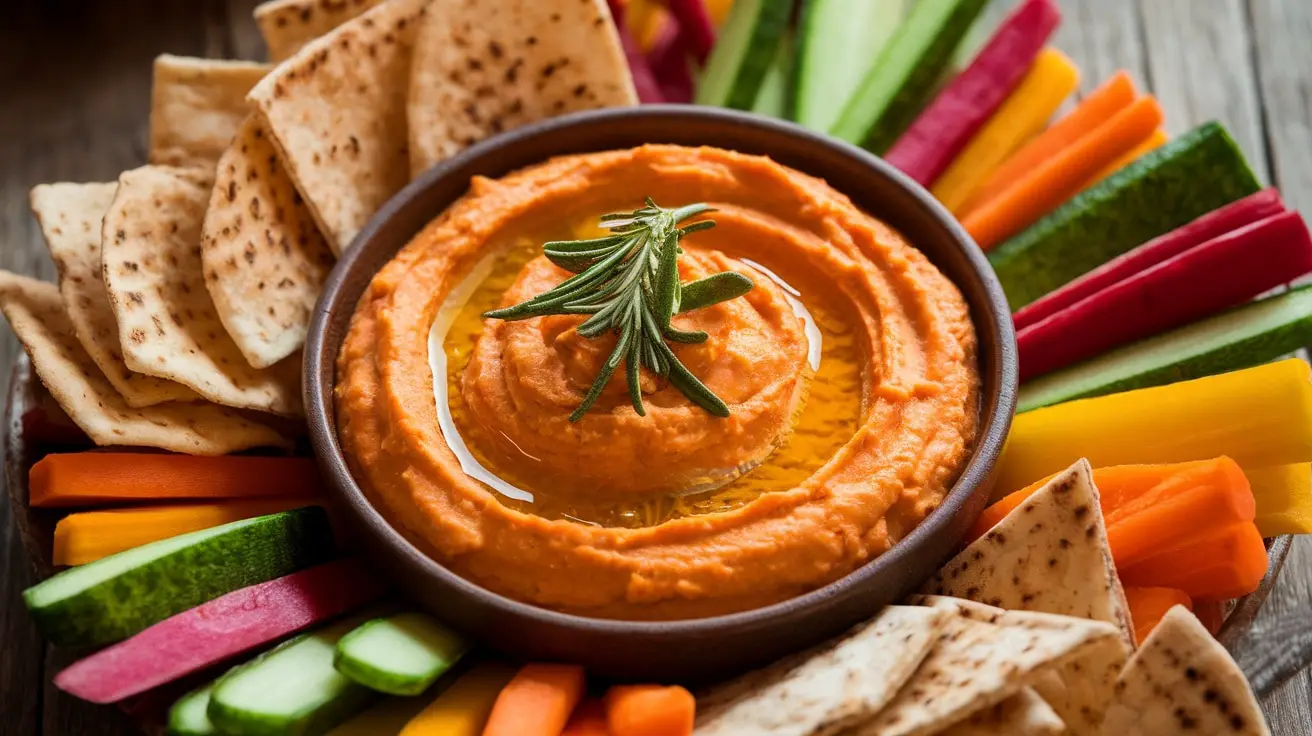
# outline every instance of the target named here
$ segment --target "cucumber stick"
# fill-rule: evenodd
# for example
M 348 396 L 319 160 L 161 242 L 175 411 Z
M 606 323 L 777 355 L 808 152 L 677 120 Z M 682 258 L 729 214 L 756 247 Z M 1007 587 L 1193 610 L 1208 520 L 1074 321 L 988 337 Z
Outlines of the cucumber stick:
M 877 154 L 886 152 L 920 112 L 934 92 L 938 81 L 951 62 L 958 47 L 987 4 L 989 0 L 918 0 L 885 46 L 830 130 L 835 137 L 864 147 Z
M 909 0 L 804 0 L 800 24 L 795 81 L 795 119 L 801 124 L 820 132 L 828 132 L 834 124 L 904 17 Z
M 167 730 L 170 736 L 211 736 L 219 733 L 207 716 L 212 689 L 212 684 L 182 696 L 169 710 Z
M 335 660 L 337 670 L 361 685 L 387 694 L 408 696 L 420 694 L 458 661 L 468 649 L 468 642 L 424 613 L 406 612 L 383 619 L 371 620 L 343 637 L 337 646 Z
M 1260 185 L 1231 136 L 1220 123 L 1208 122 L 1141 158 L 1057 208 L 1034 225 L 998 246 L 987 255 L 1014 311 L 1133 248 L 1260 189 Z
M 220 733 L 231 736 L 298 736 L 324 733 L 367 707 L 375 698 L 374 692 L 352 681 L 334 668 L 333 659 L 338 641 L 368 618 L 353 618 L 292 639 L 246 664 L 233 668 L 214 684 L 207 714 Z
M 1020 389 L 1018 411 L 1023 412 L 1063 402 L 1194 379 L 1251 367 L 1274 359 L 1312 343 L 1312 287 L 1304 287 L 1245 305 L 1201 321 L 1133 344 L 1024 384 Z
M 66 570 L 25 591 L 24 600 L 43 635 L 59 646 L 100 646 L 124 639 L 162 620 L 237 589 L 271 580 L 329 560 L 335 549 L 327 515 L 319 506 L 305 508 L 244 520 L 155 542 Z
M 775 58 L 763 81 L 752 109 L 755 113 L 778 118 L 788 118 L 793 104 L 791 97 L 791 86 L 792 70 L 795 54 L 795 42 L 790 34 L 786 34 L 777 47 Z
M 792 9 L 792 0 L 735 0 L 722 29 L 721 35 L 712 52 L 695 96 L 695 104 L 727 107 L 746 110 L 752 109 L 777 55 L 778 47 L 787 29 Z

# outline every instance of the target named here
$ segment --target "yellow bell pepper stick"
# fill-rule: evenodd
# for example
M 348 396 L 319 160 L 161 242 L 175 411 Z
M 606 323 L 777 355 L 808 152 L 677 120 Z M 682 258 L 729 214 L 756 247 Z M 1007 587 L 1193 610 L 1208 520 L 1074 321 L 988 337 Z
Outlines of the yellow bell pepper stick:
M 1072 61 L 1058 50 L 1046 47 L 1039 55 L 1020 83 L 993 115 L 975 135 L 948 168 L 932 186 L 930 191 L 954 214 L 961 217 L 973 193 L 1008 156 L 1044 128 L 1059 106 L 1078 86 L 1079 72 Z
M 483 662 L 462 676 L 405 726 L 398 736 L 480 736 L 497 697 L 506 684 L 514 677 L 516 669 L 498 662 Z
M 1286 534 L 1303 534 L 1312 533 L 1312 466 L 1307 463 L 1256 468 L 1246 471 L 1257 505 L 1255 523 L 1264 537 L 1270 537 Z
M 1228 455 L 1246 469 L 1312 462 L 1312 369 L 1303 360 L 1291 359 L 1239 371 L 1172 384 L 1071 402 L 1017 415 L 997 470 L 995 497 L 1000 497 L 1067 467 L 1083 456 L 1095 467 L 1119 465 L 1186 462 Z

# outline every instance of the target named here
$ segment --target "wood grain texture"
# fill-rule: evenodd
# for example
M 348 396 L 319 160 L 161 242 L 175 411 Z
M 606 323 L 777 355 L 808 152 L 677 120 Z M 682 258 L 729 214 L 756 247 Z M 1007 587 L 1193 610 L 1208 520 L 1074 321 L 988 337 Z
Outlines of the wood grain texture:
M 108 3 L 79 0 L 11 0 L 0 29 L 0 268 L 50 279 L 53 270 L 27 207 L 27 190 L 41 182 L 104 180 L 144 161 L 151 58 L 160 53 L 260 59 L 264 48 L 249 14 L 257 0 L 118 0 Z M 1118 69 L 1126 68 L 1141 85 L 1159 95 L 1173 134 L 1212 117 L 1226 122 L 1262 177 L 1279 185 L 1289 205 L 1312 212 L 1312 44 L 1312 0 L 1059 0 L 1066 19 L 1055 41 L 1082 69 L 1081 91 L 1086 93 Z M 32 581 L 6 509 L 0 503 L 0 692 L 0 736 L 115 736 L 131 732 L 115 712 L 82 704 L 52 688 L 48 678 L 67 661 L 67 654 L 45 651 L 20 603 L 20 591 Z M 1241 661 L 1252 670 L 1277 676 L 1289 669 L 1282 660 L 1304 640 L 1312 597 L 1312 539 L 1297 540 L 1279 584 L 1256 622 Z M 1312 678 L 1303 670 L 1263 702 L 1275 734 L 1312 736 Z M 8 330 L 0 329 L 0 383 L 5 381 L 17 346 Z M 1016 0 L 996 0 L 993 18 Z

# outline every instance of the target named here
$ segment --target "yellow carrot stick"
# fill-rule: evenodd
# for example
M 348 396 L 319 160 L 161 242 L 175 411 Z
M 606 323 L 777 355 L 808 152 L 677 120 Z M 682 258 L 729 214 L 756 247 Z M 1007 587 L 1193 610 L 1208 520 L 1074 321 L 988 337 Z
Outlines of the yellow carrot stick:
M 1080 73 L 1071 60 L 1055 48 L 1045 48 L 1020 83 L 931 188 L 932 193 L 953 213 L 960 216 L 975 191 L 1010 154 L 1043 129 L 1062 101 L 1077 88 Z
M 152 542 L 237 521 L 302 507 L 313 504 L 303 499 L 266 498 L 206 504 L 183 504 L 74 513 L 60 520 L 55 527 L 53 546 L 53 560 L 55 565 L 80 565 Z
M 1183 462 L 1228 455 L 1245 468 L 1312 462 L 1312 368 L 1303 360 L 1291 359 L 1239 371 L 1162 386 L 1071 402 L 1017 415 L 999 466 L 995 492 L 1000 497 L 1065 468 L 1083 456 L 1096 466 Z
M 1264 537 L 1272 537 L 1285 534 L 1303 534 L 1312 533 L 1312 466 L 1307 463 L 1253 468 L 1246 471 L 1257 505 L 1255 523 Z
M 422 711 L 405 725 L 398 736 L 480 736 L 497 697 L 516 672 L 514 668 L 498 662 L 483 662 L 462 676 Z
M 1084 189 L 1090 188 L 1123 168 L 1144 155 L 1164 145 L 1169 139 L 1168 133 L 1159 128 L 1152 135 L 1137 146 L 1099 172 Z

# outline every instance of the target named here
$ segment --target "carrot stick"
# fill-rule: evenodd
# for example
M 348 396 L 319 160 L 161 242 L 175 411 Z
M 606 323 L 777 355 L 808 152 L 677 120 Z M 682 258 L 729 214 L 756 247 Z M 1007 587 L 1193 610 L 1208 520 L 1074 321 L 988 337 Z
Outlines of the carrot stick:
M 1225 520 L 1220 524 L 1205 521 L 1203 526 L 1185 526 L 1195 532 L 1253 518 L 1253 494 L 1239 466 L 1227 456 L 1208 460 L 1166 464 L 1125 465 L 1096 468 L 1092 475 L 1100 495 L 1100 505 L 1108 526 L 1109 540 L 1113 535 L 1111 527 L 1120 523 L 1120 555 L 1136 548 L 1136 540 L 1123 538 L 1128 534 L 1132 535 L 1139 524 L 1152 523 L 1152 516 L 1146 521 L 1133 519 L 1153 505 L 1173 502 L 1171 498 L 1208 484 L 1213 487 L 1197 492 L 1203 500 L 1215 501 L 1224 510 Z M 986 508 L 968 534 L 965 544 L 982 536 L 1047 482 L 1049 478 L 1043 478 L 1022 489 L 1006 496 Z M 1187 506 L 1183 508 L 1172 507 L 1175 513 L 1197 513 L 1203 515 L 1219 512 L 1213 507 L 1194 509 Z M 1116 556 L 1117 564 L 1128 564 L 1120 556 Z M 1159 539 L 1155 547 L 1161 549 L 1164 541 Z M 1114 554 L 1118 549 L 1118 542 L 1112 542 Z M 1218 495 L 1218 488 L 1231 496 Z M 1174 503 L 1185 503 L 1177 498 Z
M 43 508 L 81 506 L 143 500 L 218 499 L 269 496 L 309 499 L 315 496 L 322 484 L 313 459 L 306 458 L 230 456 L 206 457 L 173 454 L 85 452 L 47 455 L 30 470 L 30 505 Z
M 611 736 L 691 736 L 695 717 L 695 699 L 689 691 L 679 686 L 636 685 L 611 687 L 606 696 L 607 720 Z
M 1076 108 L 1018 150 L 989 175 L 963 208 L 963 214 L 968 214 L 989 201 L 1022 177 L 1112 117 L 1133 102 L 1137 93 L 1128 72 L 1121 70 L 1082 100 Z
M 1126 587 L 1124 591 L 1130 610 L 1131 616 L 1135 629 L 1136 642 L 1141 644 L 1169 609 L 1176 605 L 1182 605 L 1192 611 L 1193 603 L 1187 594 L 1180 590 L 1168 588 Z
M 607 724 L 605 704 L 599 699 L 590 698 L 584 700 L 574 711 L 560 736 L 612 736 Z
M 536 663 L 523 666 L 501 692 L 492 709 L 482 736 L 560 736 L 571 714 L 582 698 L 585 687 L 585 674 L 580 666 Z
M 1178 588 L 1196 601 L 1229 599 L 1249 594 L 1256 590 L 1267 569 L 1268 561 L 1266 549 L 1260 533 L 1253 522 L 1240 522 L 1177 547 L 1159 553 L 1132 566 L 1118 568 L 1123 584 L 1129 586 Z
M 237 521 L 306 506 L 307 502 L 301 499 L 267 498 L 234 501 L 210 504 L 182 504 L 126 509 L 118 509 L 72 513 L 56 523 L 53 543 L 53 561 L 55 565 L 80 565 L 152 542 Z
M 1054 48 L 1048 47 L 1041 52 L 1019 84 L 990 118 L 976 133 L 931 188 L 932 194 L 956 216 L 964 215 L 963 207 L 987 178 L 1011 153 L 1044 128 L 1049 119 L 1065 98 L 1078 86 L 1079 72 L 1071 60 Z
M 1022 176 L 987 202 L 971 211 L 962 221 L 966 229 L 983 249 L 988 250 L 1021 231 L 1078 193 L 1104 169 L 1150 137 L 1164 119 L 1161 107 L 1154 98 L 1147 96 L 1139 99 L 1087 134 Z
M 1083 189 L 1087 189 L 1102 181 L 1144 155 L 1164 145 L 1169 139 L 1168 133 L 1159 128 L 1153 132 L 1151 136 L 1134 148 L 1099 172 Z

